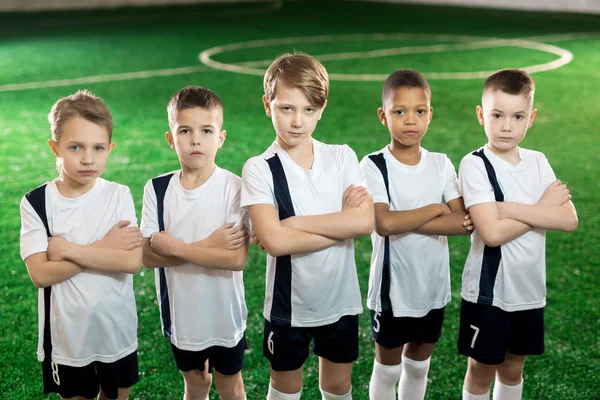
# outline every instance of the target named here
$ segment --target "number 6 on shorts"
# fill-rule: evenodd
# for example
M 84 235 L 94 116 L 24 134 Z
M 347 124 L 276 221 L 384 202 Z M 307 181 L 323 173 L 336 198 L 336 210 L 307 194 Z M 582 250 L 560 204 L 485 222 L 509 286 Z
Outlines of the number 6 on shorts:
M 473 325 L 470 325 L 470 329 L 471 327 L 475 332 L 473 336 L 473 338 L 471 342 L 471 348 L 474 348 L 476 340 L 478 336 L 479 330 L 481 330 L 477 327 Z
M 269 335 L 267 340 L 268 348 L 272 355 L 273 353 L 274 355 L 274 343 L 272 339 L 274 332 L 271 331 Z

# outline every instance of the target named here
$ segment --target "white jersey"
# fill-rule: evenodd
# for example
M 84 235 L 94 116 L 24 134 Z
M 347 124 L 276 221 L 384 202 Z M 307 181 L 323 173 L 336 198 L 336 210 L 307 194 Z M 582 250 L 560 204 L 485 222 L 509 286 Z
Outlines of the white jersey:
M 186 263 L 175 267 L 155 268 L 157 298 L 161 300 L 161 320 L 164 334 L 178 349 L 190 351 L 200 351 L 212 346 L 233 347 L 242 339 L 246 328 L 247 311 L 244 296 L 243 271 L 218 270 L 190 263 Z M 163 217 L 165 231 L 177 239 L 185 243 L 192 243 L 206 238 L 226 223 L 247 224 L 247 215 L 240 207 L 240 197 L 241 179 L 229 171 L 217 167 L 209 179 L 198 188 L 191 190 L 184 189 L 180 182 L 180 171 L 172 172 L 165 192 Z M 154 233 L 160 231 L 157 210 L 157 195 L 151 179 L 144 188 L 144 194 L 141 229 L 144 237 L 149 237 Z M 160 272 L 163 271 L 166 282 L 161 282 Z M 166 290 L 167 297 L 162 299 L 161 290 Z
M 114 362 L 137 350 L 137 317 L 132 274 L 85 269 L 75 276 L 51 286 L 51 295 L 49 304 L 44 299 L 44 289 L 39 289 L 38 303 L 39 337 L 37 354 L 40 361 L 44 361 L 44 325 L 50 323 L 51 351 L 52 361 L 58 364 L 76 367 L 85 366 L 95 361 L 106 363 Z M 56 180 L 45 185 L 45 203 L 48 226 L 51 235 L 81 245 L 89 245 L 103 238 L 119 220 L 130 220 L 133 227 L 137 225 L 134 204 L 128 187 L 99 178 L 95 186 L 86 193 L 76 198 L 65 198 L 57 191 Z M 20 247 L 23 260 L 34 254 L 47 251 L 48 239 L 44 223 L 25 196 L 21 202 L 21 230 Z M 45 321 L 45 310 L 49 307 L 49 321 Z
M 490 254 L 491 248 L 487 247 L 476 230 L 471 237 L 471 246 L 463 274 L 461 296 L 467 301 L 495 306 L 507 311 L 518 311 L 544 307 L 546 291 L 545 250 L 545 229 L 535 229 L 501 246 L 497 258 Z M 459 177 L 466 208 L 483 203 L 496 202 L 494 190 L 481 155 L 488 159 L 495 172 L 500 189 L 506 202 L 516 202 L 526 204 L 534 204 L 538 202 L 550 184 L 555 180 L 555 176 L 545 156 L 541 152 L 518 148 L 521 160 L 516 166 L 501 159 L 485 146 L 477 151 L 480 156 L 468 153 L 462 160 L 459 169 Z M 489 250 L 484 253 L 485 247 Z
M 368 298 L 367 306 L 378 313 L 391 308 L 395 317 L 423 317 L 431 310 L 444 307 L 450 300 L 449 250 L 446 236 L 428 235 L 411 232 L 389 236 L 386 244 L 386 239 L 374 231 L 371 235 L 373 250 L 371 261 Z M 411 210 L 435 203 L 441 203 L 443 199 L 447 202 L 461 196 L 454 167 L 446 155 L 439 153 L 433 153 L 421 148 L 421 159 L 417 165 L 409 166 L 401 163 L 394 157 L 386 145 L 384 149 L 370 154 L 360 162 L 363 175 L 375 203 L 386 203 L 391 211 Z M 382 162 L 386 165 L 390 202 L 382 172 L 376 164 Z M 389 279 L 384 277 L 384 269 L 388 269 Z
M 363 312 L 354 256 L 354 241 L 349 239 L 317 252 L 278 257 L 267 256 L 266 294 L 263 315 L 269 321 L 296 327 L 307 327 L 327 325 L 335 322 L 345 315 L 356 315 Z M 305 170 L 294 162 L 276 141 L 261 155 L 249 159 L 243 167 L 242 207 L 258 204 L 274 205 L 281 217 L 291 204 L 295 216 L 320 215 L 342 211 L 343 194 L 348 185 L 364 186 L 356 155 L 347 145 L 327 145 L 313 139 L 314 162 L 311 170 Z M 287 181 L 291 203 L 280 204 L 275 198 L 284 194 L 282 179 Z M 274 161 L 279 161 L 283 169 L 278 171 Z M 279 184 L 274 188 L 274 175 Z

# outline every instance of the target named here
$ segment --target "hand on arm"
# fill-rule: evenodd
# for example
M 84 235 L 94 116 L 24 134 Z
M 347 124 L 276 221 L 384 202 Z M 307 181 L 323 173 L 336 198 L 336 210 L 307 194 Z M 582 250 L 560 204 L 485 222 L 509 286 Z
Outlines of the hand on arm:
M 149 242 L 150 250 L 155 256 L 152 266 L 154 266 L 154 261 L 159 262 L 164 261 L 169 265 L 155 265 L 159 266 L 173 266 L 188 262 L 208 268 L 231 270 L 242 270 L 246 263 L 248 248 L 248 234 L 246 229 L 243 225 L 237 226 L 233 223 L 228 223 L 218 229 L 205 239 L 188 244 L 176 239 L 167 232 L 158 232 L 153 234 Z M 154 257 L 150 254 L 147 258 Z
M 443 214 L 427 222 L 415 230 L 415 232 L 423 234 L 452 236 L 459 235 L 470 235 L 474 228 L 470 217 L 466 212 L 462 197 L 458 197 L 448 202 L 446 206 L 448 210 L 444 210 Z
M 280 221 L 274 206 L 267 204 L 257 204 L 249 207 L 249 213 L 254 229 L 255 235 L 260 244 L 271 256 L 275 257 L 293 254 L 315 252 L 330 247 L 338 243 L 338 241 L 320 235 L 308 233 L 301 230 L 285 226 Z
M 282 225 L 309 233 L 327 237 L 334 240 L 344 240 L 370 234 L 374 229 L 373 203 L 367 188 L 360 186 L 351 185 L 344 191 L 342 211 L 328 214 L 307 216 L 297 216 L 286 219 L 282 221 Z
M 510 218 L 532 226 L 539 229 L 553 230 L 571 232 L 577 228 L 578 222 L 576 211 L 573 204 L 570 200 L 571 196 L 567 187 L 558 180 L 554 180 L 548 187 L 542 197 L 537 203 L 532 205 L 512 202 L 498 203 L 499 214 L 501 218 Z
M 76 275 L 84 269 L 78 265 L 69 261 L 51 261 L 49 260 L 46 252 L 41 252 L 32 255 L 26 258 L 25 261 L 30 277 L 34 285 L 38 288 L 44 288 L 59 283 Z
M 412 210 L 392 211 L 389 210 L 389 205 L 385 203 L 375 203 L 375 225 L 377 233 L 382 237 L 393 235 L 401 234 L 414 231 L 418 228 L 432 220 L 442 215 L 447 215 L 451 214 L 450 208 L 445 204 L 441 204 L 437 203 L 418 208 Z
M 141 266 L 143 241 L 139 229 L 135 227 L 127 227 L 123 223 L 129 221 L 119 221 L 108 233 L 104 238 L 89 245 L 80 245 L 69 242 L 63 238 L 53 237 L 49 238 L 47 254 L 50 261 L 70 261 L 83 267 L 102 271 L 111 272 L 137 273 Z

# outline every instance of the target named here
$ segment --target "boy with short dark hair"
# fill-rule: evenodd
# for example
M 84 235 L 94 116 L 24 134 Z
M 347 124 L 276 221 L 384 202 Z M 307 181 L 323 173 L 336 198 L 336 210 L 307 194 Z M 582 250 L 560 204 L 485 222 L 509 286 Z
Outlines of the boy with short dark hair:
M 212 378 L 209 372 L 214 368 L 216 388 L 222 399 L 243 400 L 245 396 L 241 372 L 246 344 L 245 335 L 247 312 L 244 298 L 243 273 L 248 251 L 247 216 L 240 206 L 241 178 L 215 165 L 216 152 L 223 144 L 226 134 L 223 128 L 223 107 L 217 96 L 206 88 L 191 86 L 178 91 L 172 98 L 167 106 L 170 130 L 165 134 L 169 146 L 175 150 L 182 169 L 150 180 L 145 187 L 141 229 L 145 238 L 143 263 L 146 267 L 155 268 L 157 296 L 159 298 L 163 332 L 170 341 L 176 363 L 183 376 L 185 384 L 185 400 L 207 400 Z
M 500 70 L 485 81 L 481 105 L 476 108 L 479 123 L 484 127 L 488 141 L 486 145 L 463 158 L 459 168 L 459 176 L 465 202 L 476 228 L 463 274 L 461 315 L 458 347 L 460 352 L 470 358 L 463 388 L 463 400 L 489 399 L 489 390 L 495 376 L 494 400 L 521 399 L 523 387 L 522 374 L 526 356 L 542 354 L 544 350 L 544 312 L 546 289 L 545 230 L 574 231 L 578 223 L 576 212 L 566 186 L 557 180 L 546 158 L 542 153 L 519 147 L 538 112 L 533 107 L 535 85 L 530 76 L 523 70 Z

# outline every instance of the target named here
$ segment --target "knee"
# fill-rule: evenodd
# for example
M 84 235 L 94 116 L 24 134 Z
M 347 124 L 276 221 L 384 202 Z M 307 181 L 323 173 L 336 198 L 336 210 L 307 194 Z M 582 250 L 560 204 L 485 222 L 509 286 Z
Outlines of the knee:
M 210 389 L 212 382 L 212 376 L 207 371 L 193 370 L 192 371 L 186 372 L 184 376 L 185 386 L 185 390 L 187 394 L 193 397 L 204 395 L 208 393 Z
M 512 386 L 520 384 L 522 380 L 523 368 L 523 364 L 519 362 L 508 362 L 506 361 L 498 367 L 497 373 L 500 380 L 504 384 Z
M 244 399 L 245 391 L 242 383 L 240 378 L 240 381 L 232 382 L 228 384 L 221 383 L 220 385 L 218 380 L 215 382 L 217 391 L 218 391 L 219 395 L 222 400 L 237 400 Z
M 494 380 L 496 370 L 496 366 L 492 366 L 483 364 L 476 362 L 469 362 L 467 373 L 467 378 L 475 385 L 480 388 L 489 388 Z

